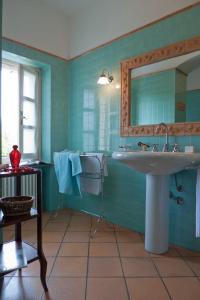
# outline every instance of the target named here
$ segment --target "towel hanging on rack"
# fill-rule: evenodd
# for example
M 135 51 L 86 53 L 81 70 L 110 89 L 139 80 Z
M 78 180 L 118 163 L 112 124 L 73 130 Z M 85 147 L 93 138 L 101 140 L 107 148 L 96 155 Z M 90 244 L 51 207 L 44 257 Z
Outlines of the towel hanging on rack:
M 80 179 L 80 185 L 81 191 L 92 194 L 97 195 L 98 195 L 102 192 L 103 186 L 104 176 L 108 176 L 107 165 L 106 159 L 103 153 L 84 153 L 86 154 L 80 156 L 81 158 L 82 173 Z
M 81 195 L 80 186 L 80 174 L 82 170 L 79 153 L 70 152 L 65 150 L 66 151 L 59 152 L 55 152 L 54 155 L 54 159 L 55 171 L 58 182 L 59 187 L 59 191 L 60 193 L 64 193 L 70 195 Z

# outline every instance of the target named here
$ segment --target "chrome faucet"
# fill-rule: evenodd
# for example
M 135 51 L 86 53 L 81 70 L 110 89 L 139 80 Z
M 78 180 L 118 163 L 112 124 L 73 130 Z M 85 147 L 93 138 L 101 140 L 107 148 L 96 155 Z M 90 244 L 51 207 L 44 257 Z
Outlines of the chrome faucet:
M 168 134 L 168 128 L 166 124 L 162 122 L 162 123 L 159 124 L 157 128 L 157 132 L 162 126 L 165 128 L 165 142 L 163 146 L 162 152 L 167 152 L 169 151 L 169 147 Z
M 173 148 L 172 152 L 180 152 L 179 145 L 178 144 L 174 144 L 174 148 Z
M 142 147 L 140 148 L 144 151 L 148 151 L 147 150 L 150 146 L 147 144 L 140 142 L 139 142 L 136 144 L 140 147 Z

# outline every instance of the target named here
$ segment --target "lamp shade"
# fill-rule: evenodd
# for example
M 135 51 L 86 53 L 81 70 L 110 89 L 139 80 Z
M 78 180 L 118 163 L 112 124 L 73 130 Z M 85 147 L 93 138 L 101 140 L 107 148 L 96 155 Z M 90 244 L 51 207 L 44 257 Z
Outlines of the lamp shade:
M 110 84 L 109 83 L 108 77 L 104 74 L 104 71 L 99 78 L 97 82 L 97 84 L 104 85 Z

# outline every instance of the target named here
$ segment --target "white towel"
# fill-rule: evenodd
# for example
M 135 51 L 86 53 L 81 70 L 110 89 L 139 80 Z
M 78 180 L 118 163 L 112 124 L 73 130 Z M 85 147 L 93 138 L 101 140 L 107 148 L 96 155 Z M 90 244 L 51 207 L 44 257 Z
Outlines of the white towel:
M 82 175 L 80 179 L 80 181 L 81 191 L 89 193 L 96 195 L 100 194 L 102 190 L 103 177 L 108 175 L 106 159 L 103 153 L 86 153 L 85 156 L 81 156 Z
M 200 237 L 200 167 L 197 171 L 197 175 L 196 188 L 196 237 Z

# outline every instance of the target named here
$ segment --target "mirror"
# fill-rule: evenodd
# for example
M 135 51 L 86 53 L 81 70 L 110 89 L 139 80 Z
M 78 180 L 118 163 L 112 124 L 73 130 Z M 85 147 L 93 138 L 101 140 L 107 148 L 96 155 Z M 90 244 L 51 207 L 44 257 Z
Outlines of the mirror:
M 196 51 L 191 53 L 176 57 L 138 68 L 132 69 L 131 74 L 130 115 L 131 126 L 140 125 L 156 124 L 162 122 L 166 123 L 189 122 L 196 122 L 200 121 L 200 51 Z
M 200 134 L 200 44 L 200 36 L 195 38 L 181 42 L 134 57 L 121 63 L 121 81 L 122 85 L 121 106 L 121 136 L 138 136 L 163 134 L 162 131 L 158 132 L 154 130 L 161 121 L 167 123 L 170 135 L 189 135 Z

